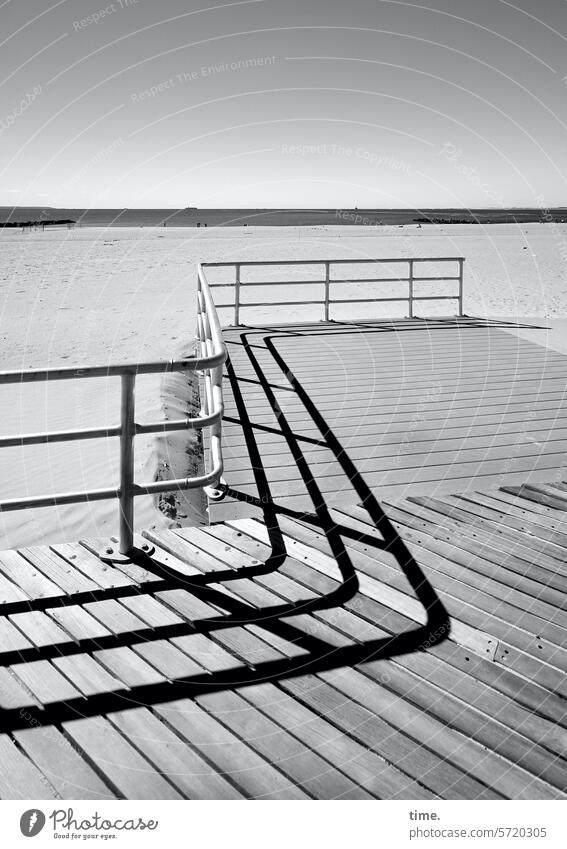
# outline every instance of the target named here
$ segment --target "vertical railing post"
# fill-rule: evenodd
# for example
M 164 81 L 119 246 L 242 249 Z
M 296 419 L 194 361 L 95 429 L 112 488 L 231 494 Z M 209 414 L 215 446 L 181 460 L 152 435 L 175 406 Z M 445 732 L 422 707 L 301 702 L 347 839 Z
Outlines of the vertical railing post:
M 238 262 L 235 266 L 235 326 L 239 326 L 240 322 L 239 320 L 240 304 L 241 267 Z
M 330 315 L 330 262 L 326 260 L 325 265 L 325 321 L 328 322 Z
M 135 372 L 124 372 L 121 377 L 121 421 L 120 444 L 120 511 L 119 534 L 119 552 L 123 555 L 129 554 L 133 550 L 134 500 L 133 490 L 134 478 L 134 446 L 133 442 L 135 433 Z
M 462 258 L 458 260 L 459 262 L 459 317 L 464 315 L 463 308 L 463 304 L 464 284 L 463 286 L 464 269 L 463 265 L 464 261 Z
M 413 308 L 414 286 L 414 259 L 408 260 L 409 264 L 409 275 L 408 279 L 409 289 L 409 318 L 413 318 Z

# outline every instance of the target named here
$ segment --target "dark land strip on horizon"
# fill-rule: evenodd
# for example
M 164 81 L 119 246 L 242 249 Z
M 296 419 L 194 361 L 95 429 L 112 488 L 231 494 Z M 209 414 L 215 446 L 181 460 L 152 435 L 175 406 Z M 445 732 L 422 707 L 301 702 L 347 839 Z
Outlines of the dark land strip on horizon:
M 303 209 L 201 209 L 194 207 L 179 209 L 100 209 L 37 207 L 18 207 L 0 206 L 0 228 L 42 224 L 46 226 L 58 223 L 76 222 L 84 226 L 173 226 L 177 227 L 234 226 L 400 226 L 412 224 L 567 223 L 567 207 L 551 209 L 531 208 L 481 209 Z

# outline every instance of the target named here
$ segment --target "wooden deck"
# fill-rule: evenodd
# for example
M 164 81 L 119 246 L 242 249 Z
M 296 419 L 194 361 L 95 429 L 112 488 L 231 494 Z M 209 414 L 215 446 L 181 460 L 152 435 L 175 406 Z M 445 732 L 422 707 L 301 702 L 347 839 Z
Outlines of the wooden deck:
M 213 520 L 258 514 L 255 508 L 272 499 L 278 504 L 311 510 L 315 499 L 334 506 L 353 503 L 360 497 L 359 483 L 379 497 L 463 491 L 567 476 L 567 357 L 507 332 L 507 324 L 464 318 L 319 323 L 293 326 L 241 327 L 224 331 L 229 354 L 225 384 L 225 476 L 233 496 L 210 509 Z
M 226 427 L 228 499 L 212 506 L 213 525 L 146 534 L 156 551 L 129 564 L 107 566 L 98 559 L 99 541 L 0 552 L 0 798 L 261 799 L 553 799 L 567 796 L 567 569 L 567 484 L 561 483 L 566 443 L 565 358 L 481 322 L 432 320 L 229 330 Z
M 99 562 L 94 541 L 0 553 L 1 667 L 0 797 L 5 798 L 191 798 L 362 799 L 381 798 L 548 799 L 566 796 L 567 773 L 565 604 L 567 531 L 567 485 L 554 485 L 458 496 L 427 497 L 320 510 L 299 520 L 282 512 L 266 523 L 250 518 L 149 536 L 158 546 L 152 558 L 112 568 Z

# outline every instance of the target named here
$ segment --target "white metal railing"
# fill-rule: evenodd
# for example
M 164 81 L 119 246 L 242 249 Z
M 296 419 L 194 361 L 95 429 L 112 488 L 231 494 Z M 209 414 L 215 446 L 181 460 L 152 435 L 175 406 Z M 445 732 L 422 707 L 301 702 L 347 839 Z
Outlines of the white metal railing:
M 203 263 L 204 267 L 211 268 L 234 267 L 234 280 L 230 282 L 210 283 L 211 288 L 232 288 L 234 292 L 234 302 L 218 304 L 216 308 L 234 308 L 234 326 L 240 325 L 240 314 L 243 308 L 319 304 L 324 305 L 324 320 L 330 321 L 330 308 L 332 304 L 408 302 L 409 317 L 414 317 L 414 303 L 424 301 L 454 300 L 458 302 L 458 315 L 463 316 L 463 257 L 420 257 L 402 258 L 392 258 L 259 261 L 220 262 Z M 324 285 L 324 297 L 313 301 L 301 301 L 243 302 L 241 298 L 242 287 L 269 286 L 290 286 Z M 324 277 L 320 279 L 273 281 L 242 280 L 242 271 L 247 268 L 274 267 L 276 266 L 321 266 L 324 271 Z M 332 284 L 367 283 L 390 283 L 392 282 L 408 283 L 408 293 L 400 297 L 353 297 L 337 299 L 332 297 Z M 333 266 L 349 265 L 390 264 L 408 264 L 408 275 L 391 277 L 381 277 L 338 278 L 332 276 Z M 455 294 L 445 295 L 415 295 L 414 284 L 427 281 L 453 281 L 458 283 L 458 290 Z M 416 272 L 416 263 L 458 263 L 458 268 L 456 274 L 444 276 L 419 276 Z
M 120 437 L 120 484 L 114 487 L 27 497 L 0 501 L 0 512 L 87 502 L 115 498 L 119 498 L 119 542 L 117 550 L 110 544 L 102 554 L 104 559 L 119 559 L 127 557 L 134 551 L 134 500 L 135 496 L 195 488 L 208 488 L 212 497 L 219 497 L 221 492 L 216 490 L 220 483 L 223 470 L 222 441 L 222 419 L 223 413 L 222 374 L 226 351 L 214 302 L 202 266 L 197 267 L 197 356 L 181 360 L 158 361 L 100 366 L 72 367 L 0 372 L 0 385 L 44 381 L 101 377 L 121 377 L 121 419 L 118 425 L 0 437 L 0 448 L 109 437 Z M 209 470 L 200 476 L 139 484 L 134 481 L 134 437 L 139 434 L 162 433 L 184 429 L 210 429 Z M 138 424 L 135 420 L 135 383 L 137 375 L 163 373 L 182 370 L 202 373 L 201 411 L 199 417 Z

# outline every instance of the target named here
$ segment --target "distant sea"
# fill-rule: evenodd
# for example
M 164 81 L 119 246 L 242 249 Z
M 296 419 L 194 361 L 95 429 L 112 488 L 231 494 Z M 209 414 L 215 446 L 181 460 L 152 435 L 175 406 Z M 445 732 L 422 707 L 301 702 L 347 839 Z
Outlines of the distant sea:
M 71 220 L 81 226 L 90 227 L 160 227 L 300 226 L 343 225 L 364 226 L 391 226 L 408 224 L 491 223 L 567 222 L 567 208 L 547 209 L 525 208 L 495 209 L 252 209 L 201 209 L 190 207 L 181 209 L 83 209 L 44 207 L 14 207 L 0 206 L 0 227 L 4 224 L 27 223 L 42 223 Z

